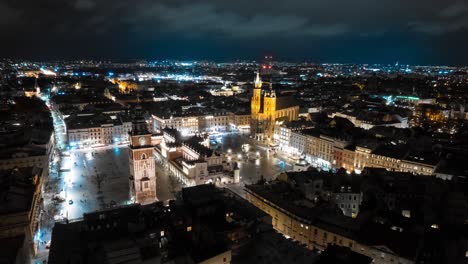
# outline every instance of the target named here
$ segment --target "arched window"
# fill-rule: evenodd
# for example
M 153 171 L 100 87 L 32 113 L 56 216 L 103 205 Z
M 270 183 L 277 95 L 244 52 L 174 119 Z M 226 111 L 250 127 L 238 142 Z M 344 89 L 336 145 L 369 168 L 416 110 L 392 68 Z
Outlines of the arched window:
M 145 153 L 144 152 L 141 156 L 142 161 L 143 160 L 147 159 L 147 157 Z
M 147 172 L 146 170 L 143 170 L 143 176 L 141 180 L 141 184 L 140 185 L 141 191 L 147 190 L 149 187 L 149 183 L 150 181 L 148 177 Z

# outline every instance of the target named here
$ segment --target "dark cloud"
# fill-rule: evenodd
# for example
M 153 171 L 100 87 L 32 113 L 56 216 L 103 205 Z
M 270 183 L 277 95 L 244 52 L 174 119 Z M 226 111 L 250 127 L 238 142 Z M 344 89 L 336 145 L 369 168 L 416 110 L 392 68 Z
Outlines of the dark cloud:
M 206 32 L 211 33 L 217 33 L 229 38 L 251 38 L 279 34 L 285 34 L 289 36 L 299 36 L 303 35 L 320 36 L 329 36 L 346 33 L 348 26 L 340 24 L 312 24 L 306 16 L 299 16 L 292 14 L 283 14 L 273 15 L 266 13 L 262 13 L 247 15 L 235 13 L 231 10 L 225 10 L 217 9 L 214 5 L 206 3 L 201 4 L 197 3 L 180 6 L 172 6 L 159 3 L 154 4 L 149 7 L 141 8 L 138 13 L 139 17 L 130 16 L 127 21 L 132 21 L 133 26 L 137 28 L 141 28 L 140 23 L 145 21 L 144 26 L 152 22 L 163 26 L 157 29 L 168 32 L 177 32 L 198 35 Z
M 422 21 L 412 22 L 409 24 L 411 28 L 415 30 L 423 33 L 434 34 L 442 34 L 451 32 L 455 32 L 459 31 L 463 33 L 467 33 L 468 29 L 468 3 L 463 2 L 459 2 L 448 6 L 435 14 L 432 18 Z
M 74 7 L 78 10 L 86 10 L 93 9 L 96 5 L 96 3 L 94 1 L 90 0 L 76 0 Z
M 245 0 L 229 1 L 207 0 L 201 1 L 177 0 L 5 0 L 0 3 L 0 29 L 8 39 L 7 43 L 0 44 L 0 55 L 27 56 L 67 55 L 72 56 L 98 56 L 102 53 L 112 57 L 151 56 L 164 56 L 160 51 L 167 51 L 166 57 L 176 57 L 181 48 L 192 50 L 194 57 L 201 55 L 209 58 L 212 48 L 204 50 L 204 46 L 217 48 L 230 47 L 224 57 L 228 58 L 238 54 L 251 54 L 262 49 L 275 51 L 286 57 L 298 57 L 299 52 L 308 53 L 310 57 L 322 56 L 313 47 L 330 47 L 339 45 L 327 55 L 331 58 L 345 58 L 358 61 L 362 56 L 359 49 L 367 45 L 367 50 L 374 49 L 369 45 L 381 45 L 387 40 L 397 47 L 405 43 L 401 48 L 405 53 L 395 48 L 393 57 L 397 57 L 401 54 L 411 54 L 405 50 L 423 41 L 435 48 L 454 49 L 453 59 L 448 53 L 446 60 L 450 62 L 467 58 L 455 55 L 455 51 L 468 41 L 468 5 L 467 1 L 447 0 L 292 0 L 287 1 L 265 0 Z M 26 35 L 40 40 L 41 44 L 25 43 Z M 88 51 L 81 50 L 81 41 L 87 41 Z M 292 48 L 291 45 L 304 47 L 300 50 Z M 237 47 L 231 47 L 231 43 L 237 43 Z M 445 39 L 457 40 L 451 43 Z M 380 54 L 375 54 L 377 61 Z
M 20 15 L 19 11 L 15 9 L 12 8 L 4 3 L 0 2 L 0 25 L 4 25 L 2 26 L 9 25 L 7 26 L 17 23 L 19 23 Z

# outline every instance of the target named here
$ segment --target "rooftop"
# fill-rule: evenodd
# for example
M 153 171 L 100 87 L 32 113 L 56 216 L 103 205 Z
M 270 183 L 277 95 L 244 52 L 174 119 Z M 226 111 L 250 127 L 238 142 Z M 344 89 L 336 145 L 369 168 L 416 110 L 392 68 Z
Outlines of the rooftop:
M 390 145 L 386 144 L 388 145 L 381 145 L 375 149 L 372 153 L 372 154 L 396 159 L 400 159 L 400 160 L 405 158 L 409 152 L 408 146 L 404 145 Z
M 369 264 L 373 261 L 372 258 L 366 256 L 352 251 L 348 248 L 335 245 L 330 245 L 319 255 L 317 259 L 316 264 Z
M 18 168 L 0 171 L 0 214 L 8 214 L 28 211 L 31 209 L 31 205 L 33 201 L 34 194 L 36 191 L 40 180 L 39 178 L 42 172 L 42 169 L 33 167 L 27 167 L 23 168 Z
M 97 113 L 93 113 L 90 115 L 73 115 L 65 119 L 66 124 L 68 130 L 73 129 L 83 129 L 100 127 L 106 124 L 111 124 L 115 126 L 123 124 L 120 118 L 113 119 L 110 115 L 103 114 Z
M 342 215 L 332 204 L 322 201 L 313 201 L 307 200 L 303 194 L 294 189 L 287 183 L 280 181 L 275 181 L 262 185 L 263 184 L 246 185 L 247 191 L 263 198 L 286 211 L 310 223 L 336 230 L 336 232 L 347 236 L 352 236 L 352 230 L 355 230 L 359 227 L 357 222 L 350 218 Z

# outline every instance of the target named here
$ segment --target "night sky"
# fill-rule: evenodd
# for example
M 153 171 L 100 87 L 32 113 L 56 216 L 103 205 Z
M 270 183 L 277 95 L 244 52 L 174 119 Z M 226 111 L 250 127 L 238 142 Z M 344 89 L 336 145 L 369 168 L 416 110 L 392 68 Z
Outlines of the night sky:
M 73 59 L 78 58 L 101 59 L 207 59 L 221 61 L 237 59 L 257 59 L 269 53 L 279 60 L 327 62 L 390 63 L 468 65 L 468 0 L 282 0 L 212 0 L 204 1 L 186 0 L 0 0 L 0 57 L 32 59 Z

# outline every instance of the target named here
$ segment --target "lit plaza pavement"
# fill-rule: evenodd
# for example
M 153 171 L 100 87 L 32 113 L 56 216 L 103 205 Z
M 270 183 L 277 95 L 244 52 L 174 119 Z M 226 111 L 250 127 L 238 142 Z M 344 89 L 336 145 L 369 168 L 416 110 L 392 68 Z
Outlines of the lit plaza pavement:
M 41 215 L 41 223 L 37 239 L 42 242 L 39 247 L 39 255 L 31 263 L 40 263 L 47 258 L 47 245 L 51 238 L 51 232 L 55 222 L 66 221 L 74 221 L 82 218 L 84 213 L 100 210 L 130 203 L 129 190 L 129 158 L 127 145 L 112 145 L 104 147 L 66 150 L 66 129 L 60 117 L 52 110 L 56 137 L 56 154 L 51 164 L 51 170 L 44 189 L 44 209 Z M 283 171 L 291 169 L 291 162 L 277 156 L 266 147 L 258 146 L 246 135 L 226 133 L 214 138 L 217 143 L 214 147 L 230 156 L 232 162 L 237 162 L 240 170 L 240 183 L 220 186 L 229 188 L 244 197 L 244 185 L 258 182 L 262 176 L 266 180 L 270 180 Z M 157 199 L 164 202 L 174 198 L 176 193 L 181 190 L 184 186 L 173 178 L 162 161 L 156 159 L 157 191 Z M 248 150 L 242 148 L 244 144 L 249 144 Z
M 108 208 L 129 203 L 129 171 L 128 148 L 124 145 L 88 149 L 64 151 L 61 156 L 56 158 L 56 162 L 53 163 L 51 172 L 44 191 L 44 211 L 41 217 L 40 240 L 45 242 L 39 248 L 38 258 L 34 259 L 32 263 L 41 263 L 47 254 L 46 246 L 51 237 L 51 231 L 55 222 L 66 221 L 74 221 L 81 218 L 85 213 Z M 159 201 L 166 201 L 174 198 L 175 193 L 181 190 L 181 184 L 169 177 L 166 170 L 156 162 L 157 184 L 157 196 Z M 100 192 L 98 187 L 99 183 L 101 187 Z
M 60 195 L 65 197 L 63 212 L 65 218 L 68 214 L 68 219 L 81 218 L 84 213 L 130 203 L 129 196 L 129 169 L 128 150 L 127 146 L 109 146 L 99 148 L 79 150 L 71 150 L 68 155 L 63 157 L 61 173 L 63 180 L 63 184 L 60 189 Z M 161 168 L 157 164 L 157 196 L 159 201 L 166 201 L 174 198 L 174 188 L 180 190 L 180 186 L 168 177 L 165 170 Z
M 244 197 L 244 187 L 245 185 L 257 183 L 262 177 L 266 180 L 273 180 L 277 175 L 283 171 L 287 171 L 292 169 L 292 160 L 289 160 L 285 157 L 280 157 L 276 155 L 267 147 L 256 145 L 255 142 L 245 135 L 235 134 L 225 134 L 225 135 L 218 137 L 217 140 L 221 150 L 231 156 L 231 160 L 237 162 L 240 170 L 240 183 L 225 186 Z M 242 149 L 243 144 L 249 144 L 248 151 Z

